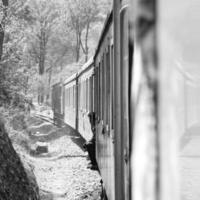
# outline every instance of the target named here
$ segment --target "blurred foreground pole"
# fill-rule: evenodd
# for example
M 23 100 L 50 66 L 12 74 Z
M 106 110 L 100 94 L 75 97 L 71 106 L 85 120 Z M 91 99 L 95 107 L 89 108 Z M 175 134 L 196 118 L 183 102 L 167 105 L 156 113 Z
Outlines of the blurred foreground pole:
M 132 181 L 132 199 L 139 200 L 160 200 L 160 156 L 159 135 L 158 102 L 158 69 L 157 60 L 156 37 L 156 0 L 131 0 L 131 4 L 129 16 L 130 16 L 130 40 L 134 48 L 132 68 L 131 95 L 131 109 L 132 131 L 133 135 L 132 140 L 132 153 L 131 157 Z

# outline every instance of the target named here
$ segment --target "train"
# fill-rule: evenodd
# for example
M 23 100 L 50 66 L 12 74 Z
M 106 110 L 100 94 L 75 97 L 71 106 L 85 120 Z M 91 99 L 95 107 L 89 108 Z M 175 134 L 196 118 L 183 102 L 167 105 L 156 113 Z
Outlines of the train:
M 89 114 L 95 113 L 95 124 L 96 158 L 98 166 L 103 182 L 103 186 L 105 190 L 106 198 L 111 199 L 115 199 L 115 173 L 114 164 L 118 167 L 120 171 L 125 170 L 124 176 L 124 181 L 119 183 L 118 187 L 123 186 L 128 193 L 128 176 L 129 166 L 128 162 L 129 126 L 128 87 L 128 37 L 124 28 L 124 37 L 122 42 L 125 44 L 123 53 L 121 56 L 124 69 L 119 73 L 114 70 L 114 36 L 113 11 L 108 16 L 104 25 L 94 56 L 85 63 L 79 71 L 60 83 L 53 85 L 52 92 L 52 102 L 54 113 L 54 120 L 59 126 L 63 122 L 79 132 L 86 141 L 92 140 L 94 134 L 89 116 Z M 119 112 L 114 118 L 114 102 L 120 94 L 123 101 L 123 104 L 120 112 L 125 112 L 122 119 Z M 114 144 L 123 139 L 124 148 L 126 149 L 126 155 L 121 155 L 119 154 L 121 150 L 115 156 Z M 116 133 L 114 125 L 120 125 L 124 130 L 124 134 L 119 138 L 113 138 Z M 123 9 L 123 13 L 124 27 L 128 26 L 126 13 L 127 11 L 127 5 Z M 114 88 L 115 82 L 121 81 L 123 90 Z M 123 165 L 119 164 L 126 160 Z M 117 156 L 117 161 L 115 158 Z
M 199 54 L 200 50 L 199 37 L 200 30 L 197 25 L 200 21 L 198 0 L 185 1 L 175 0 L 114 0 L 113 9 L 105 23 L 94 55 L 78 72 L 63 82 L 53 86 L 52 95 L 55 121 L 59 124 L 63 122 L 68 124 L 79 132 L 88 141 L 95 135 L 96 160 L 103 182 L 104 194 L 102 199 L 115 200 L 175 200 L 180 199 L 195 200 L 199 198 L 198 186 L 200 182 L 199 158 L 200 124 L 199 116 L 200 106 L 200 81 Z M 91 113 L 95 116 L 92 125 L 89 117 Z M 187 28 L 183 25 L 187 23 Z

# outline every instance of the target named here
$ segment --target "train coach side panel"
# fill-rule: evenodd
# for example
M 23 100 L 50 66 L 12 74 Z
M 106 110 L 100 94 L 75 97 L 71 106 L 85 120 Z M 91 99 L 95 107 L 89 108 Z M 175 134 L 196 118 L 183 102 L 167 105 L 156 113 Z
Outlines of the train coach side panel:
M 98 165 L 103 181 L 107 196 L 109 200 L 115 200 L 114 168 L 114 155 L 113 130 L 112 107 L 112 98 L 113 86 L 112 82 L 113 78 L 112 73 L 113 69 L 113 62 L 112 58 L 113 52 L 113 31 L 112 18 L 109 18 L 107 24 L 103 32 L 97 53 L 95 57 L 95 83 L 96 101 L 95 112 L 97 116 L 96 135 L 96 154 Z
M 64 86 L 65 94 L 65 98 L 64 109 L 65 111 L 64 122 L 69 125 L 73 128 L 76 129 L 76 91 L 76 82 L 75 80 L 69 83 Z
M 93 133 L 91 129 L 91 124 L 89 118 L 89 113 L 93 112 L 94 108 L 93 110 L 94 99 L 93 97 L 94 91 L 93 93 L 94 88 L 93 81 L 93 72 L 94 74 L 93 64 L 87 67 L 89 68 L 85 70 L 80 76 L 78 80 L 79 84 L 78 82 L 78 130 L 79 132 L 86 141 L 88 141 L 93 138 Z
M 61 126 L 63 122 L 63 87 L 61 83 L 56 83 L 58 84 L 53 85 L 52 90 L 52 103 L 53 113 L 54 123 L 55 123 L 59 126 Z

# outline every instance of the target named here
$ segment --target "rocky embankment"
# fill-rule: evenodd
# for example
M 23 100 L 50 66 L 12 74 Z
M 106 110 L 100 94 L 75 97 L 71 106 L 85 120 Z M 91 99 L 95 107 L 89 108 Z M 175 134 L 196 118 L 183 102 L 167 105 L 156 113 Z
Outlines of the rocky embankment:
M 0 200 L 84 200 L 96 200 L 100 199 L 101 191 L 100 176 L 97 171 L 93 171 L 87 168 L 89 162 L 87 159 L 87 153 L 83 150 L 82 146 L 84 142 L 83 138 L 67 126 L 61 128 L 55 127 L 47 117 L 43 118 L 39 115 L 34 113 L 27 117 L 25 117 L 23 113 L 16 113 L 16 115 L 6 123 L 9 134 L 9 139 L 2 125 L 0 131 L 0 185 Z
M 0 200 L 39 200 L 39 190 L 35 181 L 34 176 L 31 172 L 30 168 L 27 165 L 27 168 L 25 169 L 19 157 L 14 149 L 10 139 L 5 128 L 4 122 L 0 119 Z

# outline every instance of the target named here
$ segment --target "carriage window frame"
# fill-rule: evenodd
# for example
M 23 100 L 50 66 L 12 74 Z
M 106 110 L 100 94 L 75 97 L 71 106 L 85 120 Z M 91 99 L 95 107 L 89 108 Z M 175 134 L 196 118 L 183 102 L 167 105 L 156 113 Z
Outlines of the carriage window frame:
M 110 124 L 111 129 L 114 129 L 114 46 L 112 43 L 111 48 L 111 53 L 110 57 L 111 55 L 110 61 L 111 59 L 111 64 L 110 75 L 111 73 L 110 81 L 111 87 L 110 85 L 111 91 L 111 95 L 110 99 L 111 97 L 110 102 L 111 102 L 110 113 L 111 120 L 109 121 L 111 121 Z
M 107 52 L 105 49 L 104 56 L 104 114 L 103 121 L 104 125 L 107 125 L 107 58 L 106 54 L 107 56 Z
M 100 73 L 100 120 L 103 120 L 103 60 L 101 60 Z
M 106 87 L 107 85 L 106 92 L 106 101 L 107 99 L 106 108 L 106 123 L 110 128 L 110 45 L 108 45 L 108 50 L 106 54 L 106 67 L 107 65 L 106 70 Z
M 88 112 L 88 97 L 89 93 L 88 88 L 88 77 L 86 80 L 86 112 Z
M 101 62 L 99 62 L 98 71 L 98 106 L 97 104 L 98 110 L 98 120 L 102 119 L 101 118 L 101 104 L 100 106 L 101 102 L 101 96 L 100 85 L 101 73 L 100 75 L 101 71 L 101 68 L 100 70 L 101 66 Z

